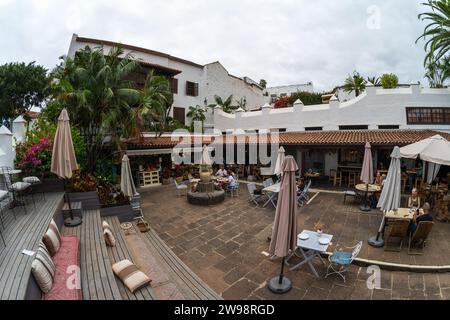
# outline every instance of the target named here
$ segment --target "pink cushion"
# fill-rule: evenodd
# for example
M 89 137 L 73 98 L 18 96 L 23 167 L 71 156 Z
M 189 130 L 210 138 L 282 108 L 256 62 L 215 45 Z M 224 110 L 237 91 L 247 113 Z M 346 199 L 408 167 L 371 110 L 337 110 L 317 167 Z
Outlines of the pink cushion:
M 70 270 L 70 273 L 67 272 L 68 268 L 73 265 L 80 266 L 80 260 L 79 239 L 75 236 L 61 236 L 61 247 L 53 259 L 56 269 L 54 280 L 54 284 L 52 288 L 48 293 L 44 295 L 44 300 L 82 300 L 82 293 L 81 288 L 73 288 L 75 289 L 68 288 L 67 283 L 68 278 L 74 276 L 74 270 Z

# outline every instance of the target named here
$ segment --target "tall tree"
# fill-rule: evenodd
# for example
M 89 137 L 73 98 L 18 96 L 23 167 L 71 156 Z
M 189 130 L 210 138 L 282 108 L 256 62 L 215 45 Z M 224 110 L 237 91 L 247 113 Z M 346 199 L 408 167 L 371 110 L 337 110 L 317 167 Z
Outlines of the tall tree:
M 424 62 L 424 66 L 437 61 L 449 54 L 450 44 L 450 0 L 429 0 L 421 4 L 425 6 L 431 11 L 419 14 L 418 18 L 429 23 L 425 28 L 423 34 L 416 40 L 416 44 L 421 39 L 425 39 L 425 50 L 427 53 Z
M 259 83 L 259 84 L 264 90 L 267 86 L 267 81 L 265 79 L 261 79 Z
M 198 105 L 194 106 L 190 106 L 189 109 L 188 114 L 187 112 L 186 116 L 191 119 L 191 124 L 190 128 L 192 132 L 194 128 L 194 122 L 201 122 L 203 129 L 203 124 L 206 119 L 205 113 L 205 109 L 201 107 Z
M 364 79 L 358 72 L 354 71 L 353 75 L 349 75 L 345 81 L 343 88 L 344 91 L 350 93 L 354 91 L 357 98 L 365 89 L 365 81 Z
M 92 49 L 88 46 L 77 52 L 74 58 L 67 58 L 53 73 L 53 82 L 54 97 L 64 105 L 69 111 L 73 124 L 79 129 L 87 148 L 87 172 L 94 172 L 106 137 L 111 137 L 113 142 L 121 149 L 120 143 L 121 139 L 135 135 L 138 130 L 137 125 L 138 120 L 145 115 L 162 113 L 169 83 L 164 83 L 161 79 L 150 74 L 142 91 L 135 89 L 134 84 L 126 79 L 141 66 L 130 54 L 125 54 L 121 48 L 113 48 L 106 56 L 102 49 Z
M 450 79 L 450 56 L 444 58 L 437 62 L 428 64 L 425 76 L 428 80 L 431 88 L 444 88 L 446 80 Z
M 11 63 L 0 66 L 0 119 L 13 119 L 20 115 L 25 115 L 34 107 L 40 108 L 42 104 L 48 96 L 48 84 L 47 71 L 44 67 L 35 64 L 35 61 L 27 64 L 23 63 Z

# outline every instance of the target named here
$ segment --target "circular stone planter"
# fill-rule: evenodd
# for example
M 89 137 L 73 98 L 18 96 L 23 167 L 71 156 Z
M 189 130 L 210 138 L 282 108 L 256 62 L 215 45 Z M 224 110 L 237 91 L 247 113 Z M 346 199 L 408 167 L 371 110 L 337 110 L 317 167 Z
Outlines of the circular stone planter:
M 190 204 L 198 205 L 202 206 L 215 205 L 220 203 L 224 201 L 225 199 L 225 191 L 221 190 L 220 191 L 206 192 L 193 192 L 189 191 L 187 194 L 187 199 Z

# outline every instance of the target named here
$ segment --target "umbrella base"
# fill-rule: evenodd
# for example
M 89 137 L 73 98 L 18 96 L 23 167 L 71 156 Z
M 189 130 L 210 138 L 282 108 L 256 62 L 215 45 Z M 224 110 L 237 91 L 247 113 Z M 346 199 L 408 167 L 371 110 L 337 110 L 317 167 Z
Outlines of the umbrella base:
M 270 289 L 273 293 L 280 294 L 286 293 L 291 290 L 292 286 L 291 282 L 288 278 L 284 277 L 282 278 L 282 282 L 280 285 L 279 280 L 279 276 L 276 276 L 269 281 L 268 285 L 269 291 Z
M 377 236 L 372 236 L 374 237 L 369 238 L 368 243 L 371 246 L 376 248 L 380 248 L 384 246 L 384 239 L 383 239 L 380 237 L 379 236 L 377 241 Z
M 360 210 L 363 212 L 369 212 L 371 211 L 371 207 L 370 206 L 366 204 L 367 205 L 364 205 L 360 206 Z
M 69 218 L 65 219 L 64 224 L 67 227 L 75 227 L 81 224 L 82 223 L 82 219 L 79 217 L 72 217 L 74 218 Z

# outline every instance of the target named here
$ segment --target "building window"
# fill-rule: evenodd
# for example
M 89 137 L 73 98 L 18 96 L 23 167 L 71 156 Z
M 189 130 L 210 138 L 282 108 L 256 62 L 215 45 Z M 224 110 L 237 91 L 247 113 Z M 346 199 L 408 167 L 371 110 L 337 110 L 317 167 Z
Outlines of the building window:
M 440 108 L 418 107 L 407 107 L 406 109 L 407 123 L 410 124 L 450 124 L 450 108 Z
M 378 129 L 383 130 L 392 130 L 399 129 L 399 125 L 380 125 L 379 124 Z
M 339 126 L 339 130 L 368 130 L 368 125 L 341 125 L 343 126 Z
M 172 93 L 174 94 L 178 94 L 178 79 L 174 78 L 171 78 L 169 84 L 170 82 L 170 88 Z
M 287 129 L 285 128 L 274 128 L 270 129 L 270 132 L 274 132 L 283 133 L 287 131 Z
M 178 121 L 184 125 L 185 123 L 185 109 L 183 108 L 177 107 L 173 107 L 173 118 Z
M 198 83 L 191 82 L 187 81 L 186 84 L 186 95 L 191 96 L 198 96 Z
M 323 131 L 323 127 L 305 127 L 305 131 Z

